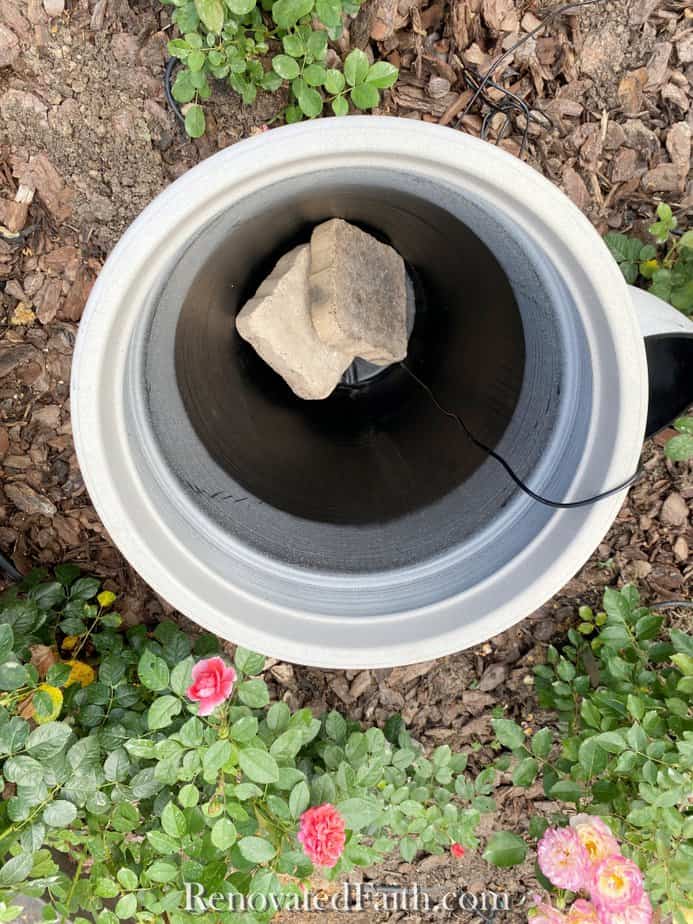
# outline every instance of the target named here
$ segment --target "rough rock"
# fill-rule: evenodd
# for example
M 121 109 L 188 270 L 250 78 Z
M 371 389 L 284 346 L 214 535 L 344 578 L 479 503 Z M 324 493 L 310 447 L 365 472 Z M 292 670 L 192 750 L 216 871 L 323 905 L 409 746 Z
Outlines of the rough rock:
M 316 227 L 311 238 L 310 294 L 312 318 L 317 334 L 323 342 L 333 348 L 355 355 L 379 365 L 384 365 L 404 359 L 407 352 L 407 294 L 404 262 L 396 251 L 354 226 L 340 219 L 333 219 Z
M 329 396 L 352 361 L 354 353 L 333 349 L 320 340 L 313 326 L 310 310 L 308 276 L 312 249 L 307 245 L 300 245 L 281 258 L 270 275 L 263 282 L 252 299 L 248 301 L 236 318 L 236 327 L 240 335 L 251 344 L 262 358 L 284 379 L 295 394 L 304 399 L 321 399 Z

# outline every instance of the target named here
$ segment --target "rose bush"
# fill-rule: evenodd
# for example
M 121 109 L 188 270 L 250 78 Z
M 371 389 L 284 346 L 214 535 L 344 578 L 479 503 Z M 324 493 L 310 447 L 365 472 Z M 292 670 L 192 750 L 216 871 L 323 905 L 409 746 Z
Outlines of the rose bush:
M 513 754 L 502 754 L 496 765 L 508 768 L 516 785 L 528 787 L 540 776 L 547 798 L 577 807 L 579 814 L 570 822 L 592 861 L 623 853 L 645 873 L 645 887 L 651 901 L 663 914 L 672 914 L 676 924 L 689 924 L 693 902 L 693 686 L 693 636 L 677 627 L 665 628 L 663 616 L 641 605 L 636 588 L 629 584 L 620 590 L 606 588 L 603 612 L 595 613 L 588 607 L 580 607 L 578 627 L 569 631 L 566 643 L 559 649 L 549 645 L 546 663 L 534 668 L 538 704 L 557 715 L 558 732 L 546 727 L 529 737 L 521 725 L 507 718 L 493 719 L 498 743 Z M 555 869 L 565 866 L 568 879 L 578 868 L 570 864 L 580 856 L 571 833 L 555 834 L 565 853 L 551 855 Z M 530 820 L 530 835 L 541 837 L 548 822 L 538 815 Z M 640 924 L 647 914 L 648 900 L 636 910 L 630 905 L 631 924 Z M 561 812 L 556 819 L 567 823 L 569 813 Z M 585 810 L 601 819 L 586 820 Z M 566 879 L 563 888 L 575 886 Z
M 582 814 L 571 819 L 570 827 L 549 828 L 540 839 L 538 847 L 538 866 L 550 885 L 569 894 L 559 893 L 557 907 L 540 898 L 529 912 L 530 924 L 651 924 L 653 913 L 652 905 L 644 887 L 643 875 L 635 863 L 621 854 L 619 844 L 602 820 Z M 564 910 L 570 895 L 582 894 L 587 896 L 575 898 L 565 914 Z M 588 850 L 586 844 L 595 845 L 595 851 Z M 604 848 L 611 852 L 603 856 Z
M 51 580 L 37 573 L 0 597 L 0 769 L 5 796 L 0 813 L 0 921 L 10 921 L 21 911 L 12 900 L 19 893 L 41 896 L 50 904 L 52 919 L 86 924 L 79 911 L 89 912 L 99 924 L 135 919 L 140 924 L 186 924 L 199 918 L 185 910 L 187 882 L 213 893 L 266 896 L 268 909 L 246 914 L 243 921 L 264 921 L 273 916 L 272 897 L 296 895 L 317 866 L 324 877 L 339 878 L 355 866 L 369 866 L 394 849 L 408 862 L 419 852 L 460 854 L 479 844 L 475 833 L 481 814 L 495 810 L 490 795 L 499 773 L 491 767 L 474 776 L 465 772 L 467 759 L 443 744 L 426 757 L 396 715 L 381 728 L 364 729 L 335 711 L 316 718 L 308 708 L 292 711 L 285 702 L 271 702 L 262 674 L 264 657 L 238 648 L 231 667 L 211 635 L 192 641 L 171 622 L 126 628 L 115 608 L 116 596 L 72 566 L 60 566 Z M 220 910 L 214 922 L 239 921 L 237 912 Z M 60 852 L 70 859 L 72 874 L 54 861 Z

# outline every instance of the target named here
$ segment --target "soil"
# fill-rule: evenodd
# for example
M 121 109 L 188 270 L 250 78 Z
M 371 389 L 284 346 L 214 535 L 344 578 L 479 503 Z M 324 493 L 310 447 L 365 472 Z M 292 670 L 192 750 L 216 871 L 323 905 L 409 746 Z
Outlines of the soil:
M 70 560 L 103 577 L 120 593 L 127 620 L 152 624 L 167 614 L 188 622 L 148 589 L 111 544 L 87 497 L 72 446 L 68 400 L 71 355 L 76 331 L 92 282 L 120 234 L 162 188 L 198 161 L 244 137 L 279 123 L 283 99 L 262 94 L 250 109 L 220 86 L 207 106 L 207 135 L 192 143 L 166 108 L 162 80 L 166 41 L 172 32 L 167 7 L 135 0 L 70 0 L 62 12 L 63 0 L 0 0 L 0 549 L 22 569 Z M 529 124 L 527 160 L 566 191 L 600 231 L 646 227 L 660 198 L 669 202 L 683 227 L 693 211 L 693 183 L 690 172 L 693 58 L 693 8 L 677 0 L 603 0 L 554 18 L 521 46 L 493 77 L 552 121 Z M 481 767 L 490 756 L 490 712 L 498 707 L 536 729 L 547 719 L 532 705 L 531 671 L 549 643 L 574 621 L 579 604 L 598 604 L 604 586 L 636 581 L 646 602 L 691 598 L 693 466 L 664 459 L 665 431 L 643 447 L 644 478 L 628 493 L 617 521 L 590 561 L 556 597 L 517 626 L 478 647 L 434 662 L 391 670 L 326 671 L 271 661 L 266 674 L 274 693 L 294 707 L 309 705 L 318 712 L 335 707 L 372 724 L 400 710 L 425 748 L 444 743 L 470 751 L 470 764 Z M 488 63 L 535 27 L 547 6 L 516 0 L 368 0 L 337 43 L 340 57 L 357 46 L 402 68 L 399 83 L 385 94 L 381 112 L 442 123 L 479 136 L 488 105 L 463 113 L 469 95 L 464 74 L 483 73 Z M 536 886 L 531 862 L 506 871 L 489 868 L 475 851 L 460 861 L 438 856 L 410 864 L 396 861 L 361 874 L 366 880 L 431 888 L 506 891 L 518 902 Z M 502 788 L 493 827 L 524 831 L 530 814 L 552 811 L 539 789 L 517 790 L 509 783 Z M 485 121 L 489 138 L 518 156 L 522 139 L 522 115 L 507 126 L 499 115 Z M 352 913 L 354 922 L 444 919 L 451 913 Z M 456 920 L 490 920 L 490 913 L 457 912 Z M 36 190 L 26 216 L 14 198 Z M 524 906 L 495 917 L 524 921 Z M 671 617 L 689 625 L 689 612 L 672 610 Z M 305 924 L 315 916 L 292 913 L 290 920 Z M 19 239 L 5 232 L 14 225 Z

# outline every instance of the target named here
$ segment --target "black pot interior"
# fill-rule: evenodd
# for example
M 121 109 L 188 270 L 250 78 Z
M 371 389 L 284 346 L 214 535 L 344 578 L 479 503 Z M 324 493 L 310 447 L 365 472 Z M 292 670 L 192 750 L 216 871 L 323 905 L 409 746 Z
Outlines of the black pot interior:
M 394 247 L 403 256 L 414 288 L 416 312 L 406 363 L 429 385 L 442 405 L 462 415 L 469 428 L 482 442 L 495 447 L 509 424 L 522 386 L 525 355 L 522 325 L 512 288 L 493 254 L 467 226 L 441 207 L 407 192 L 336 184 L 326 193 L 324 189 L 262 210 L 231 231 L 207 256 L 184 298 L 175 338 L 175 368 L 178 387 L 195 433 L 218 466 L 255 499 L 300 519 L 331 524 L 376 524 L 394 520 L 438 501 L 459 486 L 484 462 L 486 454 L 475 447 L 408 374 L 396 364 L 359 387 L 341 385 L 326 401 L 307 401 L 297 398 L 283 381 L 235 331 L 234 318 L 283 253 L 308 240 L 315 225 L 332 217 L 345 218 Z

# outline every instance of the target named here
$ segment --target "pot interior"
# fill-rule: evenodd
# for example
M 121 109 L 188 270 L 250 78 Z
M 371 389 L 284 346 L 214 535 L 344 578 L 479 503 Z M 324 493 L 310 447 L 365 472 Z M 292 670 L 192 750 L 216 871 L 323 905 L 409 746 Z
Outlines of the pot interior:
M 514 229 L 473 196 L 396 171 L 357 168 L 320 171 L 257 190 L 194 235 L 154 297 L 137 342 L 133 387 L 146 406 L 147 427 L 162 463 L 173 476 L 186 505 L 200 512 L 215 532 L 266 558 L 315 571 L 343 573 L 386 571 L 428 561 L 472 540 L 496 521 L 516 493 L 502 467 L 476 447 L 397 363 L 358 387 L 342 385 L 325 401 L 301 401 L 236 332 L 234 318 L 282 254 L 308 240 L 315 225 L 335 216 L 354 223 L 394 247 L 404 258 L 413 287 L 416 313 L 406 363 L 432 389 L 442 406 L 458 413 L 478 439 L 504 453 L 520 477 L 529 478 L 556 437 L 556 424 L 565 409 L 566 382 L 571 379 L 565 333 L 570 304 L 551 270 Z M 586 380 L 577 398 L 590 391 Z

